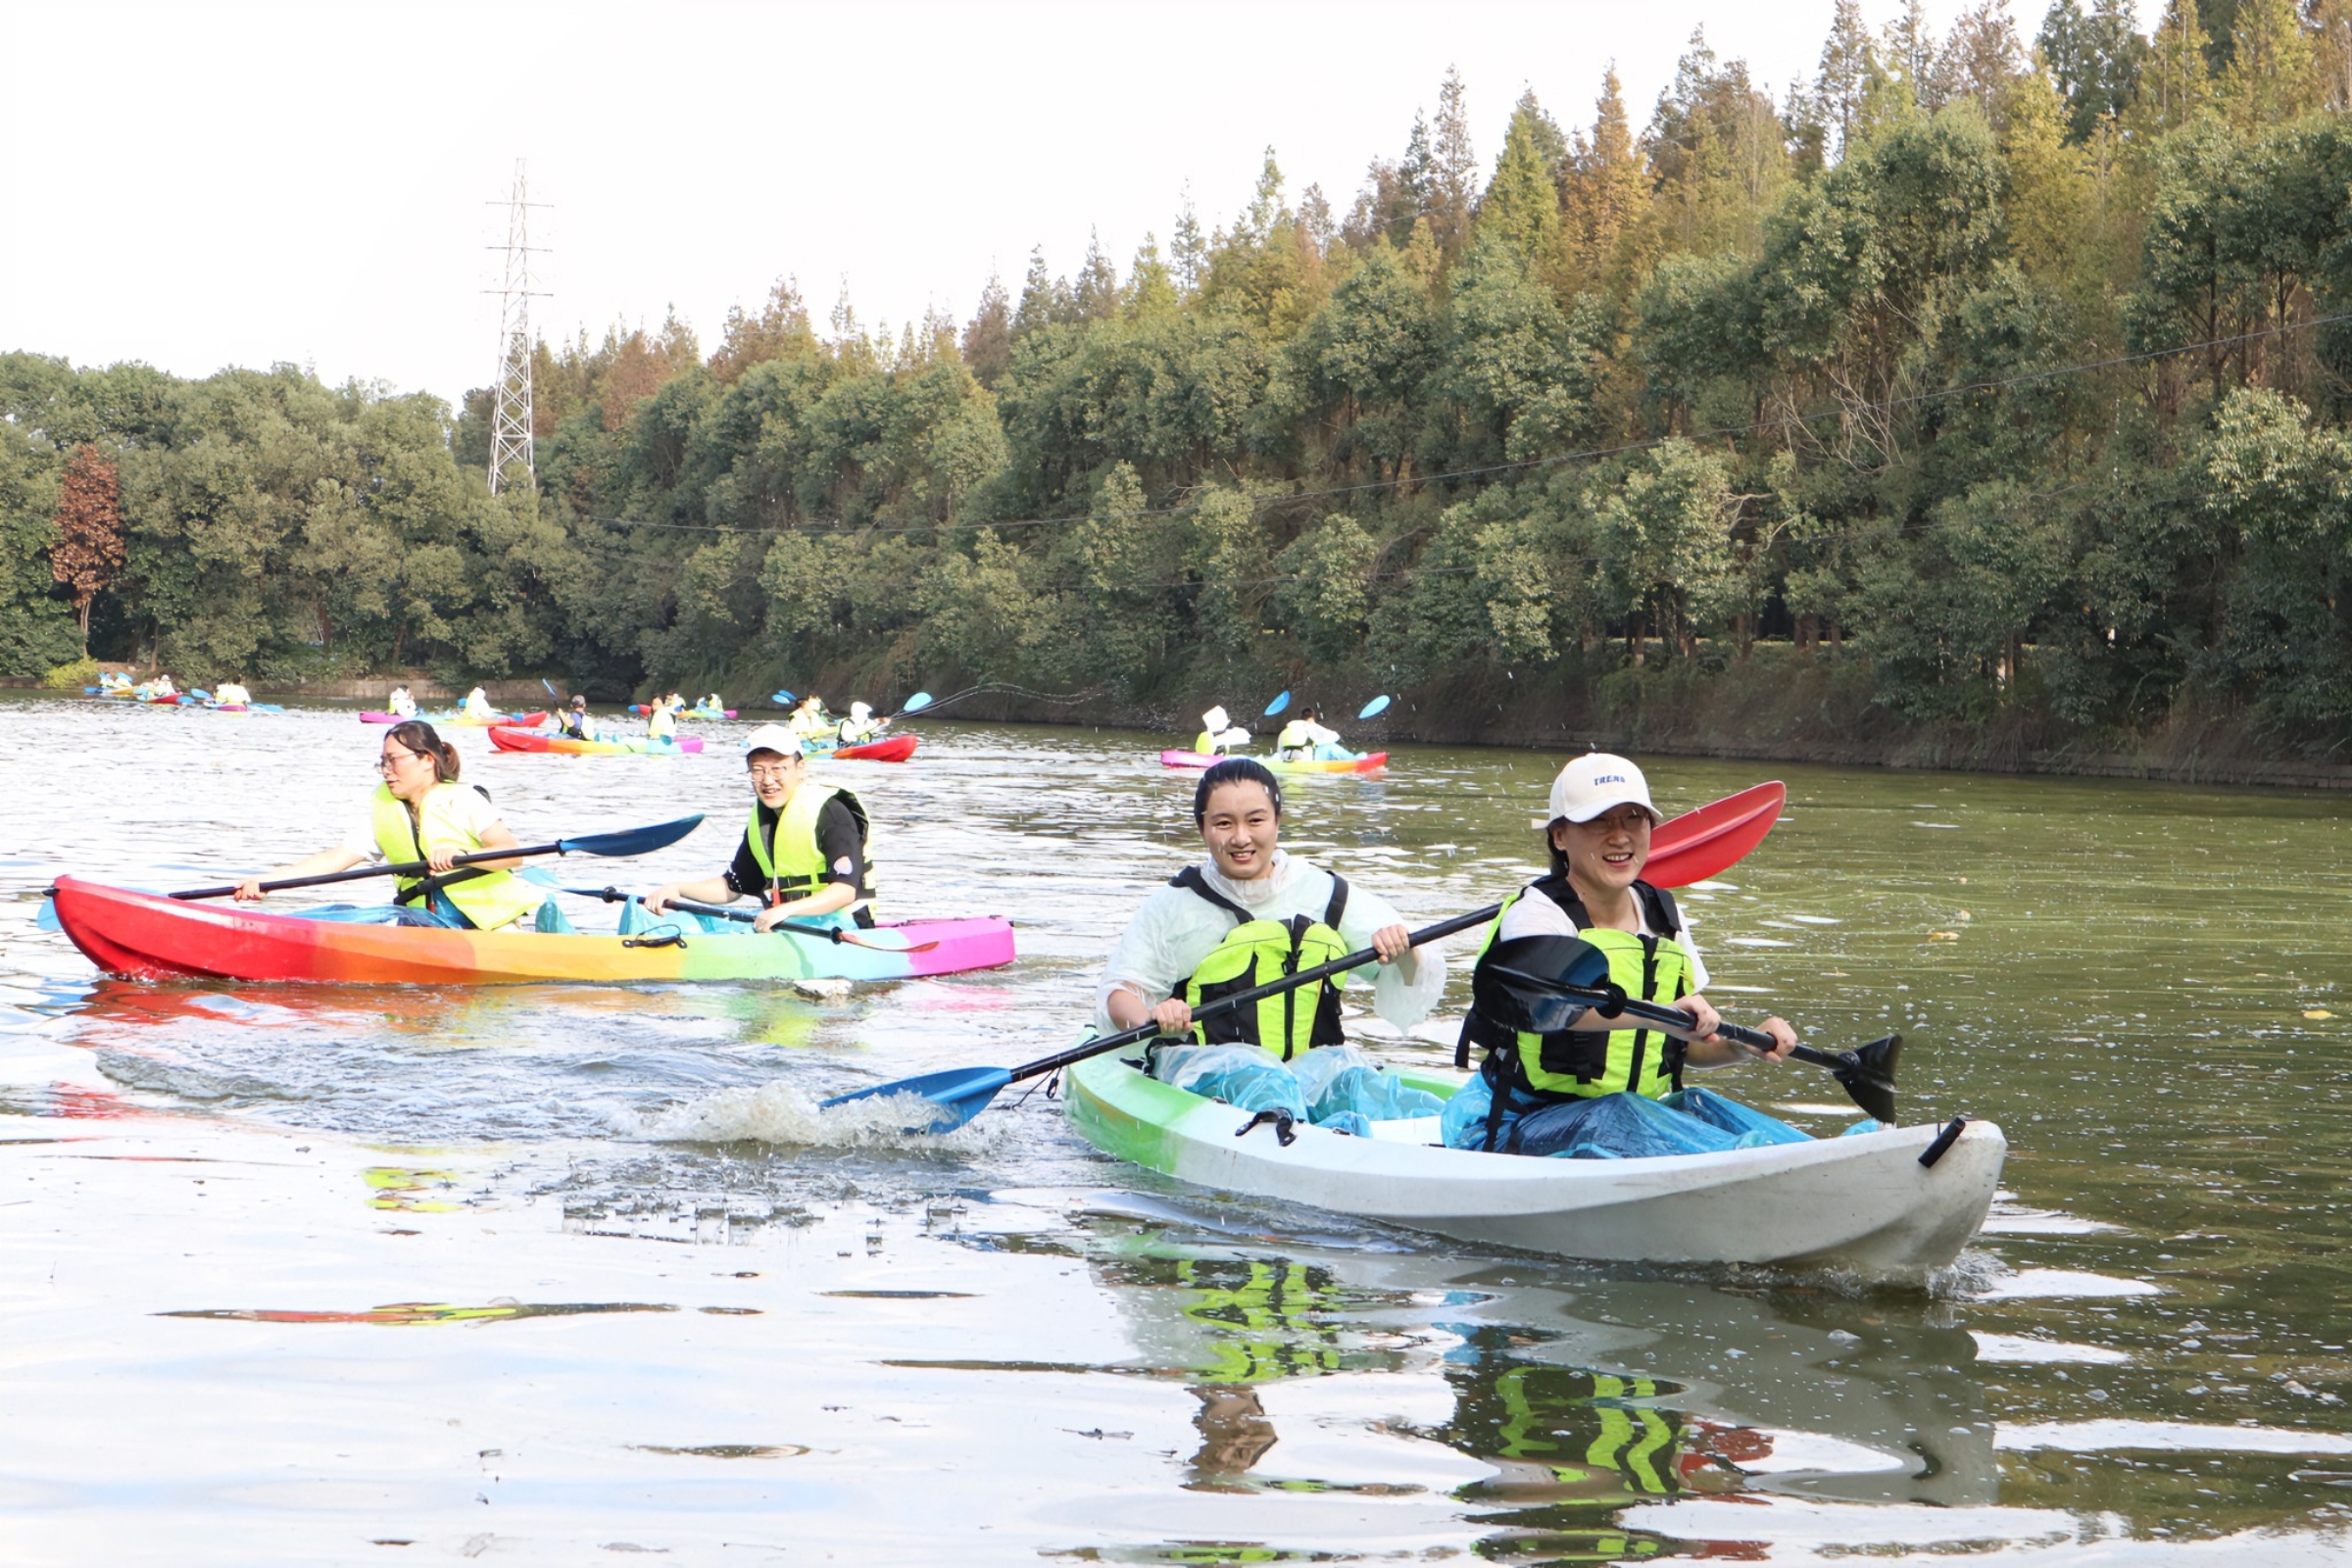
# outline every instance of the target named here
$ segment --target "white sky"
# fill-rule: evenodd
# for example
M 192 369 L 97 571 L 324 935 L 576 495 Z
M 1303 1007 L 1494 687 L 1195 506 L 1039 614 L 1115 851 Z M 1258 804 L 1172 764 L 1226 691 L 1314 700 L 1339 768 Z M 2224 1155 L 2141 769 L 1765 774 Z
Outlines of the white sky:
M 1075 270 L 1094 227 L 1122 270 L 1148 229 L 1164 243 L 1188 182 L 1205 229 L 1230 220 L 1249 198 L 1264 145 L 1275 145 L 1292 197 L 1318 181 L 1343 216 L 1372 156 L 1395 157 L 1449 64 L 1465 74 L 1480 159 L 1491 168 L 1512 101 L 1530 84 L 1563 125 L 1588 124 L 1604 67 L 1614 59 L 1639 124 L 1699 24 L 1719 56 L 1743 57 L 1776 93 L 1816 65 L 1833 0 L 1459 0 L 1132 4 L 521 4 L 107 5 L 0 0 L 0 346 L 94 365 L 136 359 L 184 376 L 291 360 L 337 383 L 354 376 L 457 399 L 495 368 L 504 206 L 516 158 L 527 158 L 545 285 L 533 315 L 543 336 L 659 320 L 671 305 L 712 350 L 729 305 L 758 306 L 776 276 L 796 273 L 820 326 L 845 282 L 862 322 L 902 322 L 934 306 L 967 318 L 992 268 L 1015 290 L 1035 243 L 1057 274 Z M 2042 0 L 2012 0 L 2027 41 L 2041 24 Z M 1875 24 L 1892 17 L 1897 0 L 1865 0 Z M 1928 0 L 1940 30 L 1960 0 Z

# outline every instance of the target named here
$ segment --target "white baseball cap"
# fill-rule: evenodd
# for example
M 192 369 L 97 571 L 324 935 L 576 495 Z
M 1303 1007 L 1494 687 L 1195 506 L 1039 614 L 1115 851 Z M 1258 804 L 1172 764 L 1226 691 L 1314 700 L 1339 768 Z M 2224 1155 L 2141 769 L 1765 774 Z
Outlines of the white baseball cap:
M 870 715 L 872 710 L 869 705 L 860 701 L 852 703 L 850 713 L 853 720 L 861 721 Z
M 766 722 L 755 729 L 746 740 L 743 749 L 746 756 L 762 750 L 769 751 L 788 758 L 799 758 L 802 754 L 801 739 L 785 726 L 774 722 Z
M 1201 715 L 1203 728 L 1211 732 L 1221 732 L 1228 726 L 1230 719 L 1226 710 L 1220 706 L 1211 709 Z
M 1593 752 L 1568 762 L 1554 779 L 1549 798 L 1550 816 L 1534 824 L 1540 828 L 1562 818 L 1579 823 L 1590 821 L 1623 804 L 1639 805 L 1655 822 L 1661 819 L 1650 798 L 1644 775 L 1637 765 L 1620 756 Z

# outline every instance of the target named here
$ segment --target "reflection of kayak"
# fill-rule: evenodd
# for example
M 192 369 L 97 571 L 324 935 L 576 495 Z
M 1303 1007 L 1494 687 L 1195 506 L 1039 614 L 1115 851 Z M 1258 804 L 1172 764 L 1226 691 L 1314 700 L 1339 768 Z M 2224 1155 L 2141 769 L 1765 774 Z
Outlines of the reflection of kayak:
M 1255 759 L 1274 771 L 1301 773 L 1371 773 L 1385 770 L 1389 754 L 1384 751 L 1353 759 L 1287 760 L 1269 757 Z M 1185 768 L 1206 768 L 1227 758 L 1182 750 L 1168 750 L 1158 755 L 1163 766 Z
M 881 951 L 790 932 L 707 934 L 688 921 L 684 944 L 627 947 L 622 936 L 465 931 L 316 919 L 220 903 L 185 902 L 62 877 L 55 901 L 58 921 L 76 946 L 102 970 L 131 978 L 202 976 L 263 981 L 481 983 L 840 978 L 889 980 L 1000 966 L 1014 958 L 1011 925 L 1002 917 L 907 921 L 860 933 L 874 941 L 938 944 L 921 953 Z M 634 940 L 660 939 L 668 928 L 656 919 Z
M 1286 1148 L 1271 1124 L 1235 1136 L 1250 1114 L 1154 1081 L 1113 1054 L 1091 1058 L 1067 1069 L 1065 1097 L 1076 1129 L 1104 1152 L 1203 1187 L 1276 1198 L 1473 1242 L 1588 1258 L 1681 1263 L 1833 1264 L 1879 1277 L 1916 1278 L 1951 1262 L 1982 1223 L 1995 1191 L 2007 1144 L 1997 1124 L 1972 1121 L 1932 1169 L 1918 1160 L 1941 1129 L 1929 1125 L 1720 1152 L 1628 1159 L 1544 1159 L 1435 1147 L 1437 1119 L 1373 1124 L 1375 1136 L 1362 1139 L 1301 1124 Z M 1448 1097 L 1453 1078 L 1401 1073 L 1409 1085 Z
M 670 743 L 656 743 L 643 737 L 586 741 L 499 725 L 488 732 L 494 749 L 502 752 L 590 755 L 636 755 L 668 756 L 702 752 L 704 743 L 699 737 L 679 737 Z

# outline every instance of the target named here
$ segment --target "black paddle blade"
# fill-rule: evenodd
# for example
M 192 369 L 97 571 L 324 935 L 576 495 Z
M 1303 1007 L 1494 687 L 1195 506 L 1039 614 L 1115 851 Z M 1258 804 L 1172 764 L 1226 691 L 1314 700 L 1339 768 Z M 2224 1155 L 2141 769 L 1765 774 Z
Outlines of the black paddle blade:
M 1557 1032 L 1593 1004 L 1590 998 L 1571 995 L 1565 988 L 1592 990 L 1608 984 L 1609 959 L 1593 946 L 1570 936 L 1543 935 L 1495 942 L 1480 959 L 1473 973 L 1473 1005 L 1483 1018 L 1509 1029 L 1541 1034 Z
M 1858 1106 L 1874 1119 L 1890 1126 L 1896 1124 L 1895 1092 L 1895 1068 L 1903 1038 L 1897 1033 L 1838 1054 L 1839 1063 L 1831 1070 Z

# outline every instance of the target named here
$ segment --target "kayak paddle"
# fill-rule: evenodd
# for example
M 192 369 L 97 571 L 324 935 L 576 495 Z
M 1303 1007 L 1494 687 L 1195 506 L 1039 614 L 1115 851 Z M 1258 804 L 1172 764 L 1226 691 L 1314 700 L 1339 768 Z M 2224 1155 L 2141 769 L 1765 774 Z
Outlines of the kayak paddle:
M 1369 719 L 1376 716 L 1388 709 L 1392 700 L 1388 695 L 1382 695 L 1374 698 L 1361 709 L 1356 715 L 1358 719 Z
M 563 699 L 557 688 L 546 677 L 541 677 L 541 683 L 552 699 L 560 704 Z
M 453 866 L 516 858 L 578 853 L 602 857 L 625 857 L 651 853 L 683 839 L 701 823 L 703 816 L 699 814 L 629 830 L 568 838 L 542 845 L 483 851 L 453 858 Z M 336 872 L 265 882 L 260 885 L 264 892 L 338 883 L 380 876 L 414 876 L 430 873 L 430 865 L 422 860 L 359 867 Z M 167 896 L 183 901 L 232 897 L 241 883 L 172 892 Z
M 1159 1026 L 1154 1021 L 1092 1041 L 1014 1068 L 975 1067 L 947 1070 L 839 1095 L 819 1102 L 824 1109 L 858 1100 L 911 1094 L 930 1102 L 934 1111 L 928 1125 L 909 1127 L 910 1132 L 946 1133 L 959 1127 L 988 1106 L 1002 1088 L 1158 1035 Z M 1196 1020 L 1234 1011 L 1268 998 L 1377 961 L 1377 952 L 1369 947 L 1274 981 L 1220 998 L 1193 1011 Z M 1427 927 L 1410 934 L 1409 943 L 1416 947 L 1494 918 L 1501 906 L 1496 904 Z
M 1786 800 L 1786 785 L 1778 781 L 1756 785 L 1660 823 L 1652 829 L 1650 851 L 1641 878 L 1658 888 L 1677 888 L 1702 881 L 1723 871 L 1754 850 L 1777 823 Z
M 1625 1015 L 1687 1038 L 1691 1018 L 1681 1010 L 1632 999 L 1608 979 L 1608 958 L 1589 943 L 1566 936 L 1543 935 L 1497 943 L 1482 960 L 1486 975 L 1503 983 L 1517 1017 L 1506 1020 L 1512 1027 L 1543 1035 L 1567 1029 L 1588 1009 L 1608 1020 Z M 1860 1108 L 1880 1123 L 1895 1124 L 1894 1073 L 1902 1037 L 1894 1035 L 1851 1051 L 1832 1054 L 1799 1045 L 1789 1053 L 1792 1058 L 1829 1069 Z M 1775 1049 L 1774 1039 L 1763 1031 L 1728 1022 L 1718 1023 L 1717 1035 L 1765 1053 Z
M 1270 702 L 1263 710 L 1262 717 L 1273 717 L 1285 710 L 1290 701 L 1291 693 L 1286 689 Z
M 934 698 L 928 691 L 918 691 L 907 699 L 897 712 L 888 717 L 892 719 L 920 710 L 932 705 Z
M 823 938 L 832 942 L 891 953 L 920 953 L 934 950 L 940 945 L 937 940 L 911 945 L 894 945 L 867 939 L 856 930 L 786 919 L 769 928 Z M 744 910 L 682 900 L 669 900 L 666 907 L 747 924 L 757 920 L 760 910 Z M 642 902 L 640 897 L 610 886 L 602 889 L 563 888 L 562 892 L 609 903 Z
M 770 702 L 779 707 L 790 705 L 796 700 L 795 694 L 788 689 L 780 688 L 771 695 Z

